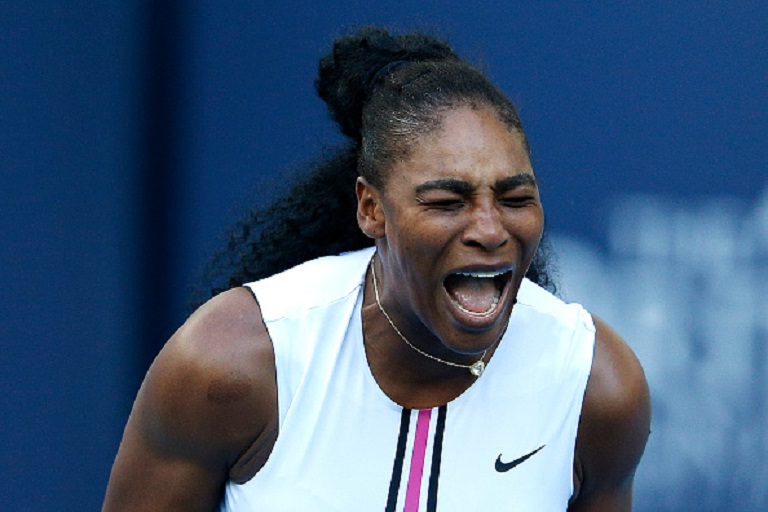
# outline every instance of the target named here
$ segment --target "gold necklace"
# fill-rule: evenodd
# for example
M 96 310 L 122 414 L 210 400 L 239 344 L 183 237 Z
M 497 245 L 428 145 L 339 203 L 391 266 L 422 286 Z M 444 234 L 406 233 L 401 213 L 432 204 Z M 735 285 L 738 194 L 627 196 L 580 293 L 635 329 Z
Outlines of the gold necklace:
M 483 359 L 487 353 L 488 349 L 483 352 L 479 360 L 474 363 L 469 365 L 456 363 L 444 360 L 421 350 L 412 344 L 399 330 L 395 325 L 390 317 L 381 304 L 380 299 L 374 262 L 372 258 L 371 263 L 372 279 L 374 288 L 376 304 L 390 325 L 399 337 L 412 349 L 423 356 L 449 366 L 464 368 L 468 369 L 471 374 L 476 377 L 480 377 L 483 373 L 485 369 L 485 363 Z

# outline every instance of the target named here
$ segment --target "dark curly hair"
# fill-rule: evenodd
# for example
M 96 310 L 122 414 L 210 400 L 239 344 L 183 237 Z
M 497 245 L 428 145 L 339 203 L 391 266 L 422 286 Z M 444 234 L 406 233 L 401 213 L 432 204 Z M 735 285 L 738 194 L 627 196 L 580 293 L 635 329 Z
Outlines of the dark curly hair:
M 438 128 L 445 112 L 463 106 L 490 107 L 502 122 L 520 135 L 528 148 L 521 122 L 512 103 L 478 70 L 460 59 L 446 42 L 421 33 L 394 35 L 382 28 L 366 27 L 336 40 L 330 53 L 321 58 L 315 88 L 341 130 L 350 140 L 347 144 L 327 152 L 304 169 L 300 180 L 268 206 L 255 209 L 231 230 L 227 246 L 213 257 L 204 271 L 202 289 L 198 291 L 193 307 L 224 290 L 277 273 L 310 259 L 371 246 L 373 242 L 361 232 L 356 222 L 355 179 L 360 175 L 377 187 L 386 187 L 386 172 L 394 161 L 407 155 L 419 137 Z M 538 284 L 555 292 L 556 286 L 548 270 L 549 244 L 544 239 L 526 276 Z

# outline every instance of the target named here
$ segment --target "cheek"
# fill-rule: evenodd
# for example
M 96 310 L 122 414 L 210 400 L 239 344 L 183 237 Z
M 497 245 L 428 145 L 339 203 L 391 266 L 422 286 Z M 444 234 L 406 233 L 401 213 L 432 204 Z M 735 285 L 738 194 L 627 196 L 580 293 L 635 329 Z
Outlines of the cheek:
M 423 253 L 432 252 L 435 248 L 444 246 L 457 230 L 456 222 L 448 218 L 441 218 L 422 212 L 406 211 L 391 212 L 395 215 L 390 216 L 391 221 L 387 225 L 387 234 L 392 241 L 397 240 L 398 248 L 414 253 Z
M 544 214 L 542 208 L 536 208 L 534 213 L 535 214 L 531 215 L 530 225 L 529 227 L 531 236 L 535 238 L 537 243 L 540 239 L 542 235 L 544 227 Z
M 525 252 L 534 252 L 542 236 L 544 224 L 544 217 L 542 208 L 534 208 L 522 212 L 514 217 L 512 232 L 524 248 Z

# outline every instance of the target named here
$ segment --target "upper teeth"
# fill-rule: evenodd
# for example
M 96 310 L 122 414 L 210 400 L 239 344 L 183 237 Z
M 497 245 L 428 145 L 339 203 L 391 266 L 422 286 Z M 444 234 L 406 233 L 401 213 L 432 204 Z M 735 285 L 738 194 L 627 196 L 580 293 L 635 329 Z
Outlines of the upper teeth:
M 462 272 L 458 272 L 458 274 L 471 277 L 478 278 L 491 278 L 495 277 L 504 273 L 503 271 L 499 271 L 495 272 L 482 272 L 474 273 Z

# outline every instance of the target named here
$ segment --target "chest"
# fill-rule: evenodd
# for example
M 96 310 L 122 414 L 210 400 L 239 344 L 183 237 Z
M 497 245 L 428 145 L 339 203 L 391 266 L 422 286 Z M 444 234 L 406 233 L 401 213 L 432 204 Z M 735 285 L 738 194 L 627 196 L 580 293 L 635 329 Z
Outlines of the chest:
M 564 511 L 572 491 L 573 454 L 579 407 L 563 396 L 556 386 L 534 392 L 488 391 L 496 379 L 490 379 L 483 387 L 473 388 L 448 405 L 424 410 L 406 410 L 387 400 L 366 373 L 346 368 L 345 357 L 340 357 L 333 374 L 322 380 L 315 375 L 298 389 L 282 419 L 278 438 L 268 462 L 254 478 L 243 485 L 229 484 L 227 491 L 229 510 L 310 510 L 323 511 L 376 510 L 414 512 L 423 511 L 483 510 Z
M 414 512 L 431 511 L 564 511 L 573 488 L 573 456 L 582 399 L 591 363 L 593 332 L 588 329 L 575 330 L 546 316 L 525 309 L 516 315 L 484 375 L 459 397 L 443 406 L 424 410 L 405 410 L 385 396 L 370 373 L 363 345 L 360 315 L 361 295 L 356 295 L 289 316 L 276 315 L 266 323 L 275 349 L 280 424 L 277 440 L 265 466 L 245 484 L 228 483 L 221 511 L 329 511 L 376 510 Z

